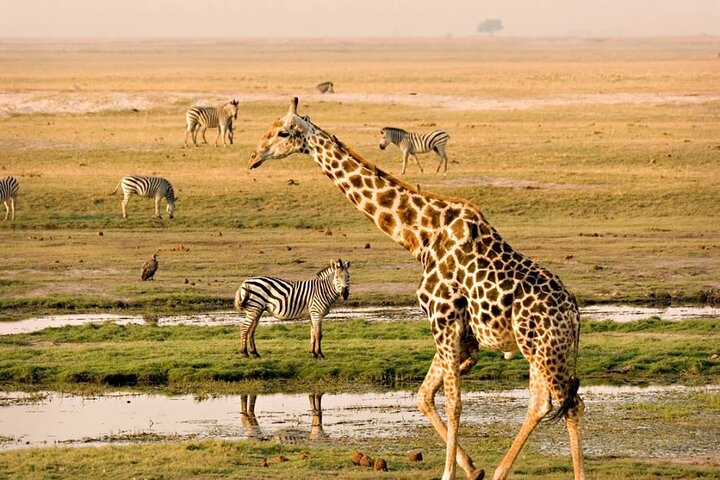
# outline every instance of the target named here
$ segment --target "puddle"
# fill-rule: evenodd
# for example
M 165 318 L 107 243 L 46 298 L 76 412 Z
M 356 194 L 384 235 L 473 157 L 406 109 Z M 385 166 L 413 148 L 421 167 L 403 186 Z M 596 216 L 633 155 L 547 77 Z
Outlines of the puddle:
M 640 93 L 578 94 L 525 98 L 500 98 L 476 96 L 424 94 L 417 93 L 337 93 L 332 95 L 310 94 L 303 92 L 280 92 L 271 94 L 244 92 L 227 93 L 242 102 L 263 101 L 286 101 L 291 95 L 300 95 L 313 101 L 352 103 L 391 104 L 469 111 L 490 111 L 521 110 L 555 106 L 595 104 L 605 105 L 624 104 L 654 105 L 659 104 L 698 104 L 720 100 L 720 95 L 689 95 Z M 159 94 L 144 94 L 124 92 L 42 91 L 0 91 L 0 115 L 19 114 L 70 114 L 126 110 L 145 110 L 174 104 L 180 102 L 191 104 L 207 103 L 214 104 L 223 99 L 209 96 L 205 93 L 181 92 L 170 92 Z
M 385 393 L 347 394 L 281 394 L 220 396 L 202 399 L 189 395 L 171 396 L 123 393 L 86 397 L 47 392 L 40 394 L 0 393 L 0 450 L 50 446 L 78 446 L 188 439 L 212 438 L 234 440 L 254 439 L 280 443 L 308 444 L 356 439 L 383 438 L 431 434 L 429 423 L 415 407 L 415 392 L 398 391 Z M 712 411 L 693 413 L 698 425 L 678 431 L 672 422 L 661 422 L 646 415 L 641 406 L 683 402 L 691 395 L 701 393 L 720 396 L 720 386 L 700 387 L 599 387 L 584 387 L 581 392 L 586 402 L 585 449 L 589 456 L 628 455 L 663 457 L 717 452 L 718 432 L 712 420 Z M 462 422 L 468 435 L 480 441 L 485 434 L 513 437 L 522 423 L 528 400 L 527 389 L 495 392 L 464 392 Z M 558 446 L 568 449 L 564 426 L 547 424 L 535 432 L 534 448 L 556 451 Z M 624 432 L 609 443 L 603 435 L 593 436 L 592 432 L 604 432 L 613 425 Z M 442 408 L 442 396 L 438 395 L 438 407 Z M 648 430 L 656 432 L 648 437 Z
M 184 325 L 205 326 L 241 325 L 241 316 L 233 311 L 180 315 L 154 316 L 147 315 L 93 314 L 53 315 L 14 321 L 0 322 L 0 335 L 7 335 L 33 332 L 48 328 L 56 328 L 66 326 L 77 326 L 89 323 L 98 323 L 113 322 L 121 325 L 136 324 L 140 325 L 151 324 L 162 326 Z M 581 308 L 581 316 L 586 319 L 595 320 L 610 320 L 620 322 L 630 322 L 655 317 L 672 321 L 709 318 L 720 318 L 720 307 L 677 307 L 657 308 L 626 306 L 601 305 Z M 355 319 L 362 319 L 372 322 L 381 321 L 410 320 L 425 321 L 426 319 L 418 307 L 369 307 L 365 308 L 341 308 L 333 309 L 325 321 L 339 321 Z M 261 322 L 266 325 L 280 322 L 272 317 L 264 316 Z M 299 320 L 285 323 L 305 322 L 308 320 Z

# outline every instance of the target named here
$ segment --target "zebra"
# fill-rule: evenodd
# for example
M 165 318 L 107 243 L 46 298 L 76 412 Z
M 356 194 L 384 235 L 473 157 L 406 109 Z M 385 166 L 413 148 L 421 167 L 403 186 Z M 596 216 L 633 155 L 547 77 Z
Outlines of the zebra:
M 8 176 L 0 180 L 0 200 L 4 203 L 6 210 L 5 221 L 7 221 L 11 211 L 12 212 L 11 221 L 15 221 L 15 208 L 19 187 L 17 179 L 11 176 Z
M 405 174 L 408 158 L 412 155 L 422 174 L 423 170 L 416 153 L 424 153 L 433 151 L 440 157 L 440 161 L 436 170 L 437 174 L 444 163 L 444 171 L 447 172 L 447 167 L 448 159 L 445 150 L 446 145 L 449 139 L 449 135 L 444 130 L 437 130 L 421 134 L 411 133 L 399 128 L 386 127 L 381 130 L 382 137 L 379 146 L 382 151 L 391 143 L 398 145 L 402 152 L 403 156 L 403 165 L 401 174 Z
M 315 88 L 316 91 L 323 94 L 327 93 L 331 93 L 329 94 L 335 93 L 334 90 L 334 86 L 333 82 L 329 81 L 319 83 Z
M 309 353 L 315 358 L 326 358 L 321 350 L 322 330 L 322 320 L 328 313 L 334 302 L 341 296 L 346 300 L 350 291 L 349 261 L 345 262 L 340 259 L 318 272 L 316 276 L 308 280 L 293 282 L 266 276 L 248 278 L 242 283 L 235 295 L 235 309 L 246 314 L 241 326 L 241 353 L 245 356 L 259 357 L 255 344 L 254 335 L 261 316 L 265 311 L 279 320 L 288 320 L 297 319 L 309 313 L 311 325 Z
M 186 112 L 186 124 L 185 147 L 188 147 L 188 136 L 190 134 L 194 145 L 198 147 L 197 140 L 197 136 L 198 130 L 202 129 L 202 136 L 204 143 L 208 143 L 205 137 L 206 128 L 218 128 L 218 134 L 214 145 L 218 146 L 218 140 L 222 134 L 223 140 L 223 145 L 227 146 L 226 140 L 229 135 L 231 145 L 232 143 L 232 135 L 228 133 L 232 130 L 232 122 L 237 119 L 239 101 L 232 100 L 218 107 L 202 107 L 198 106 L 190 107 Z
M 122 210 L 123 218 L 127 219 L 127 213 L 126 208 L 130 197 L 134 194 L 142 197 L 155 199 L 155 218 L 162 219 L 159 210 L 160 201 L 164 197 L 167 203 L 167 211 L 170 219 L 174 218 L 175 203 L 177 199 L 174 194 L 173 186 L 169 181 L 161 177 L 147 176 L 124 176 L 111 194 L 113 196 L 121 185 L 124 197 L 122 201 Z

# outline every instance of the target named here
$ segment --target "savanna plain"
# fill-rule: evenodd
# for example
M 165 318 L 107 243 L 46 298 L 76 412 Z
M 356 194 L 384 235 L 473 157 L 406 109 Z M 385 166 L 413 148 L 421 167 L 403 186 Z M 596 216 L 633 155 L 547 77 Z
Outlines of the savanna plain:
M 231 310 L 233 295 L 245 277 L 266 273 L 291 279 L 306 279 L 338 257 L 353 262 L 351 295 L 343 307 L 412 306 L 421 267 L 350 205 L 308 156 L 294 155 L 249 172 L 247 162 L 270 122 L 285 113 L 291 96 L 301 97 L 299 111 L 386 171 L 399 175 L 401 157 L 398 148 L 378 149 L 381 127 L 398 126 L 415 132 L 441 128 L 450 133 L 448 174 L 434 174 L 436 158 L 421 154 L 425 174 L 412 163 L 403 179 L 425 190 L 471 199 L 513 247 L 558 274 L 582 304 L 717 305 L 720 301 L 720 40 L 705 37 L 645 39 L 506 39 L 92 42 L 0 42 L 0 178 L 10 174 L 21 182 L 15 221 L 0 222 L 0 317 L 4 323 L 48 315 L 108 312 L 154 316 Z M 323 361 L 307 355 L 308 326 L 304 323 L 260 325 L 257 339 L 262 358 L 250 361 L 239 355 L 239 328 L 232 326 L 83 325 L 0 336 L 0 386 L 4 392 L 62 392 L 97 395 L 117 389 L 203 397 L 239 393 L 417 390 L 435 352 L 428 324 L 403 318 L 334 320 L 331 313 L 324 323 Z M 719 478 L 720 455 L 693 448 L 693 437 L 720 444 L 719 318 L 670 322 L 650 317 L 638 322 L 584 321 L 577 367 L 583 385 L 678 385 L 696 388 L 661 402 L 637 400 L 601 416 L 587 406 L 585 434 L 591 444 L 655 441 L 683 443 L 667 455 L 586 453 L 589 479 Z M 0 453 L 0 478 L 432 478 L 443 470 L 444 446 L 427 422 L 397 438 L 338 438 L 296 445 L 208 438 L 151 441 L 96 447 L 14 449 Z M 510 478 L 571 478 L 572 468 L 566 445 L 550 451 L 540 445 L 567 440 L 563 427 L 541 424 L 518 460 Z M 214 147 L 215 130 L 207 130 L 208 145 L 184 148 L 185 109 L 194 104 L 216 105 L 233 98 L 241 102 L 232 146 Z M 154 220 L 151 200 L 131 198 L 128 219 L 121 218 L 120 193 L 110 196 L 123 175 L 160 175 L 172 181 L 178 198 L 174 219 Z M 467 390 L 502 390 L 527 386 L 527 362 L 481 351 L 463 386 Z M 497 428 L 461 427 L 461 440 L 477 464 L 491 473 L 512 441 L 520 423 Z M 386 457 L 390 472 L 372 472 L 349 462 L 355 448 Z M 153 282 L 140 282 L 140 265 L 156 252 L 161 265 Z M 314 84 L 333 80 L 336 94 L 313 93 Z M 408 463 L 407 450 L 423 449 L 425 461 Z

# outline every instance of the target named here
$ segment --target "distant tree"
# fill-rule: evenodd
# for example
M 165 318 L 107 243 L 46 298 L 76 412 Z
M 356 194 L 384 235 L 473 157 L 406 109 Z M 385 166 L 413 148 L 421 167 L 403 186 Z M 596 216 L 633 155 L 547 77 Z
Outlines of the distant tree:
M 488 33 L 492 35 L 497 31 L 504 29 L 501 19 L 486 19 L 477 26 L 477 31 L 483 33 Z

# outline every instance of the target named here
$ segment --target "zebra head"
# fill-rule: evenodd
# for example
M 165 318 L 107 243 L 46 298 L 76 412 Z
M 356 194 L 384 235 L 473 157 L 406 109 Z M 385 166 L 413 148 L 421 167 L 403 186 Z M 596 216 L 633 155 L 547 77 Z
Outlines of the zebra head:
M 340 259 L 332 262 L 333 276 L 333 282 L 336 292 L 342 296 L 343 300 L 347 300 L 350 293 L 350 279 L 349 270 L 351 263 L 350 261 L 344 262 Z
M 381 139 L 379 145 L 379 149 L 383 150 L 389 145 L 395 141 L 392 134 L 394 129 L 387 127 L 381 129 Z
M 294 97 L 290 104 L 290 108 L 285 116 L 275 120 L 260 142 L 248 163 L 248 169 L 255 169 L 268 159 L 280 159 L 297 152 L 308 153 L 307 135 L 314 132 L 314 127 L 307 117 L 297 115 L 298 98 Z
M 227 110 L 227 112 L 235 121 L 237 118 L 239 102 L 238 101 L 233 99 L 234 100 L 232 100 L 226 104 Z

